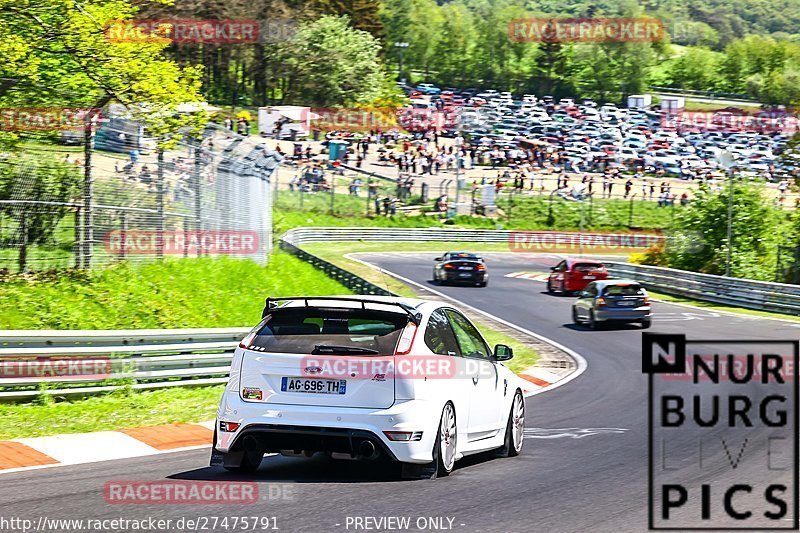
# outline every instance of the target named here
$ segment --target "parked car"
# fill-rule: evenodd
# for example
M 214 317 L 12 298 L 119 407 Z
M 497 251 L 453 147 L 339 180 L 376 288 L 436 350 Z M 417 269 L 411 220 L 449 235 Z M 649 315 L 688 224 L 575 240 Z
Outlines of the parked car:
M 424 94 L 429 95 L 437 95 L 441 93 L 441 89 L 434 85 L 430 83 L 421 83 L 417 85 L 416 89 Z
M 261 322 L 240 342 L 232 357 L 230 375 L 216 416 L 211 465 L 235 471 L 255 472 L 268 452 L 305 458 L 321 452 L 334 459 L 359 460 L 384 460 L 401 464 L 403 477 L 448 476 L 459 458 L 492 450 L 503 456 L 518 456 L 523 446 L 525 411 L 521 380 L 502 363 L 514 356 L 510 347 L 497 344 L 492 350 L 475 326 L 451 303 L 395 297 L 353 297 L 268 298 Z
M 646 290 L 637 281 L 622 279 L 608 279 L 592 282 L 580 293 L 577 300 L 572 307 L 572 320 L 574 324 L 586 324 L 590 329 L 595 329 L 599 323 L 610 322 L 630 323 L 637 322 L 644 328 L 649 328 L 651 324 L 651 308 Z
M 567 258 L 558 263 L 556 266 L 552 267 L 547 283 L 547 291 L 552 294 L 556 292 L 566 294 L 582 291 L 587 285 L 594 281 L 607 279 L 609 274 L 603 263 L 595 260 L 580 258 Z
M 447 252 L 434 260 L 437 262 L 433 270 L 433 281 L 440 284 L 451 283 L 468 283 L 475 284 L 481 287 L 486 287 L 488 283 L 488 272 L 484 260 L 479 256 L 475 254 L 466 252 Z

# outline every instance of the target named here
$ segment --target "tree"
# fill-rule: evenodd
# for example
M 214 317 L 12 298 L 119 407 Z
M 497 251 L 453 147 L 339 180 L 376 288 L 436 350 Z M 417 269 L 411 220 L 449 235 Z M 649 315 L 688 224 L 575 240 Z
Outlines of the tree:
M 665 253 L 668 266 L 675 268 L 712 274 L 724 274 L 727 255 L 727 227 L 729 190 L 726 185 L 720 193 L 712 192 L 708 186 L 703 186 L 689 205 L 676 213 L 677 245 L 667 246 Z M 738 183 L 734 187 L 733 206 L 731 275 L 756 279 L 771 279 L 774 274 L 774 253 L 775 229 L 778 225 L 776 210 L 772 209 L 760 186 Z
M 341 16 L 345 15 L 350 18 L 352 26 L 357 29 L 369 32 L 374 38 L 380 38 L 384 36 L 384 30 L 383 23 L 379 15 L 380 7 L 380 2 L 377 0 L 313 0 L 312 3 L 313 8 L 324 14 Z
M 20 245 L 45 244 L 49 241 L 69 209 L 65 206 L 48 204 L 72 202 L 79 196 L 82 180 L 82 176 L 79 168 L 72 164 L 61 161 L 54 156 L 45 154 L 34 156 L 9 155 L 0 160 L 0 200 L 24 200 L 30 203 L 5 205 L 0 212 L 16 222 L 13 234 L 0 235 L 5 239 L 9 239 L 19 245 L 19 260 L 20 270 L 24 270 L 27 261 L 26 247 Z
M 92 0 L 79 3 L 66 0 L 0 0 L 0 40 L 9 43 L 0 47 L 0 77 L 15 80 L 14 85 L 0 94 L 0 103 L 5 106 L 45 105 L 58 106 L 94 106 L 110 98 L 128 106 L 142 104 L 159 107 L 164 112 L 173 111 L 181 103 L 200 100 L 199 70 L 193 67 L 181 68 L 161 54 L 168 43 L 163 40 L 113 40 L 107 35 L 106 26 L 121 29 L 134 15 L 137 9 L 124 0 Z M 24 57 L 25 65 L 19 69 L 20 57 Z
M 667 71 L 670 86 L 693 90 L 713 90 L 717 84 L 718 76 L 717 71 L 720 58 L 720 54 L 701 48 L 688 48 L 686 52 L 672 62 Z
M 369 102 L 380 96 L 386 77 L 380 59 L 380 44 L 370 33 L 352 28 L 348 17 L 325 16 L 315 21 L 301 24 L 295 37 L 283 45 L 282 54 L 290 81 L 292 99 L 300 103 L 327 106 L 351 105 L 361 102 Z

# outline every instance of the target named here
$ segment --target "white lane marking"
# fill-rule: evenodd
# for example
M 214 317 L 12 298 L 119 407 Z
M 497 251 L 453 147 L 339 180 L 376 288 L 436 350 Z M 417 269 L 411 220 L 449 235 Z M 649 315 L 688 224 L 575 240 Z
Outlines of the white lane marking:
M 524 431 L 525 438 L 551 439 L 564 438 L 569 438 L 578 439 L 592 435 L 605 434 L 623 434 L 628 430 L 624 428 L 531 428 L 526 428 Z
M 436 295 L 442 298 L 456 303 L 488 318 L 520 332 L 535 338 L 567 353 L 576 363 L 577 368 L 574 372 L 555 383 L 529 393 L 525 396 L 532 396 L 555 389 L 568 383 L 580 376 L 588 366 L 586 359 L 573 350 L 553 340 L 477 308 L 419 283 L 382 268 L 352 256 L 360 253 L 351 253 L 344 256 L 345 257 L 412 285 Z M 371 252 L 361 252 L 366 255 Z

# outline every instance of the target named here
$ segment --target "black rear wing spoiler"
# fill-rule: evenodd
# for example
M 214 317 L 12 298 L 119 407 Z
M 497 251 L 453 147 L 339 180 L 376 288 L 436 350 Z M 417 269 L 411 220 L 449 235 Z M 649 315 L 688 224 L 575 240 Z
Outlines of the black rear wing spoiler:
M 408 315 L 410 320 L 418 327 L 422 319 L 422 313 L 418 311 L 413 307 L 407 304 L 400 302 L 389 302 L 385 301 L 350 297 L 333 297 L 321 296 L 319 297 L 288 297 L 274 298 L 268 297 L 265 301 L 265 306 L 262 312 L 262 319 L 273 309 L 279 307 L 279 302 L 294 301 L 302 301 L 306 307 L 311 306 L 308 301 L 317 301 L 321 300 L 339 302 L 354 302 L 362 304 L 361 308 L 366 310 L 366 304 L 393 305 L 399 307 Z

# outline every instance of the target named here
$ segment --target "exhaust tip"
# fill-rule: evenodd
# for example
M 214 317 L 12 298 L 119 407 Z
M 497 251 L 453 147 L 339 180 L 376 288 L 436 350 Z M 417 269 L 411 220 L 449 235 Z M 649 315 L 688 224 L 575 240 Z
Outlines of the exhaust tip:
M 373 442 L 369 440 L 364 440 L 359 444 L 358 450 L 359 458 L 368 459 L 372 459 L 378 456 L 378 452 Z

